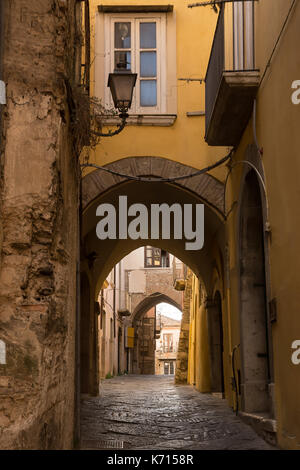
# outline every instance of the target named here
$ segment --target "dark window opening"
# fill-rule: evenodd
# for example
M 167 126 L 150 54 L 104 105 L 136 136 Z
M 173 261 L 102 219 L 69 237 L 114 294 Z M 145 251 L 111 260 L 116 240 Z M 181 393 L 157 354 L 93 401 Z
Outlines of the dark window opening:
M 169 253 L 166 251 L 159 248 L 152 247 L 150 246 L 146 246 L 145 249 L 145 267 L 163 267 L 168 268 L 170 265 L 169 257 Z

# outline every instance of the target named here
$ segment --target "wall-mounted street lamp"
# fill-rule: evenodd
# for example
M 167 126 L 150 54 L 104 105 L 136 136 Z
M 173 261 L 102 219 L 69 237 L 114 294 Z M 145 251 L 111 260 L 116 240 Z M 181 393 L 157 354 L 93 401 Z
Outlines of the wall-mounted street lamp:
M 130 107 L 131 107 L 133 91 L 137 78 L 137 74 L 129 72 L 122 72 L 109 73 L 108 83 L 108 87 L 110 87 L 111 92 L 115 108 L 119 110 L 121 118 L 128 117 L 127 112 Z
M 125 127 L 127 118 L 129 117 L 128 112 L 131 106 L 134 87 L 137 79 L 137 74 L 122 70 L 109 74 L 108 81 L 108 87 L 110 88 L 115 108 L 119 110 L 119 117 L 121 118 L 121 122 L 117 130 L 106 133 L 97 132 L 96 134 L 100 136 L 106 137 L 110 137 L 120 133 Z

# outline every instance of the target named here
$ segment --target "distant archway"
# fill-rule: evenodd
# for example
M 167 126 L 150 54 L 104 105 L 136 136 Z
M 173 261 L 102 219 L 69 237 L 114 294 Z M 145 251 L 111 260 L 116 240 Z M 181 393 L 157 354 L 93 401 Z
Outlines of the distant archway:
M 135 331 L 135 341 L 132 359 L 132 367 L 133 373 L 150 374 L 155 374 L 155 357 L 156 335 L 159 334 L 161 326 L 158 321 L 156 313 L 156 306 L 163 302 L 173 306 L 182 312 L 182 307 L 173 299 L 165 294 L 157 293 L 153 293 L 139 303 L 133 313 L 132 318 L 132 325 Z
M 175 300 L 165 294 L 156 292 L 150 295 L 140 302 L 135 309 L 132 316 L 133 320 L 138 318 L 153 307 L 161 303 L 167 303 L 175 307 L 180 310 L 182 310 L 182 306 Z

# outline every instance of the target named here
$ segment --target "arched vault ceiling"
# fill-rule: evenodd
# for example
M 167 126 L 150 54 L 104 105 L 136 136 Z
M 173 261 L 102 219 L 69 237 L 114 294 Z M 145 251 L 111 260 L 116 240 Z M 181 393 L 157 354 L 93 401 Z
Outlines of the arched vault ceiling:
M 204 247 L 200 250 L 187 251 L 185 244 L 185 239 L 143 239 L 134 240 L 129 238 L 125 239 L 114 239 L 98 240 L 96 233 L 96 225 L 100 218 L 95 216 L 98 204 L 109 203 L 117 208 L 120 195 L 126 195 L 128 199 L 128 206 L 137 202 L 145 205 L 150 213 L 150 206 L 154 203 L 165 203 L 170 206 L 175 203 L 188 204 L 195 204 L 203 202 L 200 196 L 182 186 L 168 183 L 156 182 L 147 183 L 138 181 L 127 181 L 116 184 L 111 179 L 111 186 L 106 191 L 89 187 L 89 194 L 94 196 L 90 203 L 86 205 L 82 215 L 82 240 L 84 244 L 84 256 L 88 258 L 90 256 L 95 257 L 92 269 L 92 276 L 97 285 L 95 285 L 96 295 L 101 287 L 102 283 L 114 265 L 130 252 L 141 246 L 150 245 L 164 249 L 173 254 L 192 269 L 196 274 L 202 278 L 207 292 L 209 292 L 214 263 L 215 250 L 224 252 L 224 221 L 220 213 L 205 203 L 204 220 Z M 90 181 L 90 175 L 85 178 Z
M 167 178 L 188 175 L 197 171 L 196 169 L 178 162 L 159 157 L 130 157 L 105 165 L 105 167 L 109 169 L 117 172 L 134 176 L 147 176 Z M 205 203 L 223 215 L 223 201 L 224 197 L 223 192 L 224 184 L 209 174 L 202 174 L 197 176 L 177 181 L 175 184 L 180 187 L 193 192 Z M 101 194 L 109 190 L 122 182 L 126 181 L 126 178 L 121 177 L 110 174 L 101 170 L 95 170 L 83 178 L 82 185 L 82 201 L 84 209 L 96 198 Z

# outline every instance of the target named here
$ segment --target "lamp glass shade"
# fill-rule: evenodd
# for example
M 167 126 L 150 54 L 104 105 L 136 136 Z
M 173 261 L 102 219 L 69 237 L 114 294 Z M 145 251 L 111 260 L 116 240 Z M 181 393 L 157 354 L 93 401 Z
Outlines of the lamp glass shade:
M 116 73 L 110 73 L 108 80 L 108 87 L 110 88 L 115 108 L 122 110 L 126 110 L 130 108 L 132 101 L 133 91 L 137 78 L 137 74 L 124 72 L 120 72 Z

